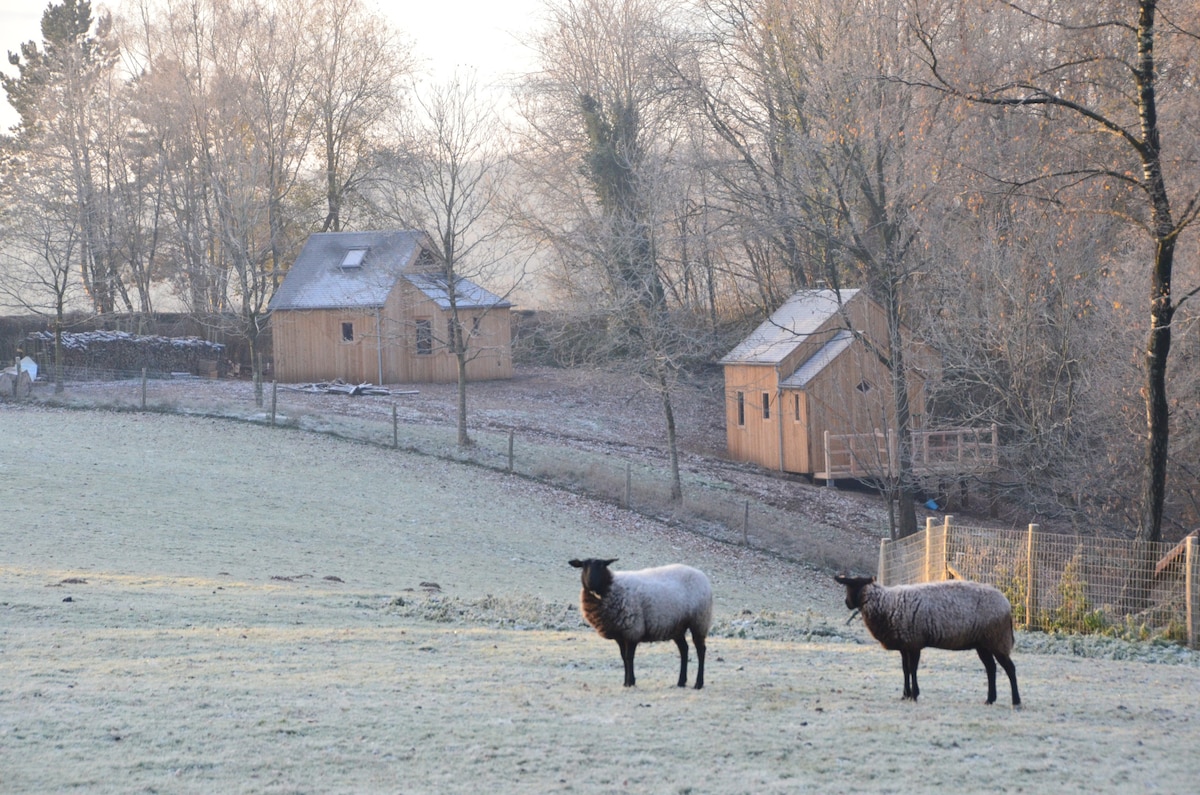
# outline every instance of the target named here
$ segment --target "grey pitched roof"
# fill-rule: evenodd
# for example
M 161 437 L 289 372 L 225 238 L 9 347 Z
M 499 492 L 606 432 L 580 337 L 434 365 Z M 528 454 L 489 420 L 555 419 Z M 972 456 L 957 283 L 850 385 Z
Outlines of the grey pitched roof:
M 422 250 L 429 250 L 432 256 L 438 256 L 428 247 L 427 236 L 419 230 L 316 233 L 309 237 L 270 303 L 271 311 L 288 310 L 363 308 L 381 308 L 400 277 L 408 280 L 442 308 L 448 308 L 449 304 L 445 281 L 436 275 L 414 271 Z M 457 304 L 460 308 L 511 307 L 510 303 L 465 278 L 457 283 Z M 348 252 L 362 252 L 366 255 L 347 257 Z
M 820 326 L 838 311 L 840 305 L 849 302 L 859 291 L 855 289 L 843 289 L 839 291 L 829 290 L 804 290 L 793 295 L 765 321 L 724 357 L 720 360 L 720 364 L 755 364 L 772 365 L 779 364 L 807 337 L 817 331 Z
M 415 230 L 393 231 L 315 233 L 309 237 L 270 303 L 270 310 L 331 309 L 353 307 L 373 308 L 382 306 L 401 274 L 419 254 L 425 234 Z M 348 251 L 365 248 L 367 252 L 360 266 L 343 268 L 342 264 Z
M 511 303 L 466 279 L 459 279 L 456 288 L 456 306 L 461 309 L 482 308 L 499 308 L 512 307 Z M 443 309 L 448 309 L 450 305 L 446 280 L 437 274 L 408 273 L 403 276 Z
M 781 387 L 790 388 L 802 389 L 828 365 L 850 346 L 854 338 L 853 333 L 846 329 L 840 329 L 835 334 L 819 351 L 807 360 L 791 375 L 782 380 Z

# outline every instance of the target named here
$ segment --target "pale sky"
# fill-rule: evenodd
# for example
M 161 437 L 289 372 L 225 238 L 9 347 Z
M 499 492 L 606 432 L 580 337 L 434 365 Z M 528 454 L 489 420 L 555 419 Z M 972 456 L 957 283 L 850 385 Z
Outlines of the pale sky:
M 528 51 L 517 41 L 537 24 L 542 15 L 542 0 L 365 0 L 385 14 L 397 29 L 416 44 L 418 54 L 440 75 L 448 75 L 457 65 L 477 68 L 481 84 L 493 82 L 508 74 L 529 69 Z M 7 52 L 17 51 L 21 43 L 32 39 L 41 44 L 40 18 L 49 0 L 0 0 L 0 68 L 11 75 L 16 69 L 8 65 Z M 6 130 L 18 120 L 0 90 L 0 129 Z M 119 12 L 120 0 L 104 3 L 93 0 L 93 16 L 104 6 Z

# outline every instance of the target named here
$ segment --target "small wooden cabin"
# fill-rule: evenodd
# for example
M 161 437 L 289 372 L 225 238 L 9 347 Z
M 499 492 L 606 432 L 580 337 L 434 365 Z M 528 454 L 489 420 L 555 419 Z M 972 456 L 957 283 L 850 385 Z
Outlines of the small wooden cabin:
M 457 361 L 446 345 L 450 328 L 450 292 L 439 255 L 425 232 L 407 231 L 317 233 L 310 236 L 270 303 L 275 375 L 282 382 L 306 382 L 339 379 L 354 383 L 456 382 Z M 468 379 L 483 380 L 513 377 L 509 302 L 466 279 L 459 279 L 454 289 L 460 323 L 469 340 Z
M 888 337 L 885 311 L 861 289 L 803 291 L 796 293 L 723 359 L 726 402 L 727 448 L 731 458 L 786 472 L 804 474 L 828 480 L 839 467 L 829 468 L 826 458 L 825 432 L 836 435 L 855 434 L 874 439 L 877 431 L 884 443 L 870 447 L 887 451 L 888 430 L 895 427 L 890 373 L 858 335 L 886 350 Z M 908 370 L 912 428 L 920 427 L 925 410 L 924 380 L 915 368 Z M 922 346 L 910 351 L 914 364 L 931 352 Z

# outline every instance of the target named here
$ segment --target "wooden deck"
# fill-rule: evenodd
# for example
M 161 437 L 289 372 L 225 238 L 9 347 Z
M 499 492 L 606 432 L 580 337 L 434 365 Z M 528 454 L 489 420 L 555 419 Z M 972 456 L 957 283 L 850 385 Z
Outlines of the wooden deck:
M 913 431 L 911 449 L 913 472 L 918 475 L 938 475 L 945 476 L 995 470 L 998 466 L 997 428 L 994 424 L 989 428 L 955 428 L 932 431 Z M 833 434 L 826 432 L 824 436 L 825 471 L 814 473 L 814 478 L 829 482 L 840 479 L 878 479 L 895 476 L 898 446 L 894 431 L 883 432 L 877 429 L 871 434 Z

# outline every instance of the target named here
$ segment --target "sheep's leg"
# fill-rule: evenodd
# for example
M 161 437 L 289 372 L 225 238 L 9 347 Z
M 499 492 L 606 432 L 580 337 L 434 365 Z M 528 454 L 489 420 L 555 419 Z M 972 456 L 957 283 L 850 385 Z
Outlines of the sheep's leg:
M 1019 694 L 1015 669 L 1015 665 L 1007 654 L 997 653 L 994 655 L 1005 671 L 1010 681 L 1012 696 L 1012 702 L 1014 707 L 1019 707 L 1021 703 Z
M 634 668 L 634 655 L 637 643 L 618 639 L 617 642 L 619 646 L 624 666 L 624 687 L 631 687 L 635 685 Z
M 706 639 L 704 634 L 697 634 L 694 630 L 691 637 L 695 646 L 698 660 L 698 668 L 695 683 L 695 689 L 703 689 L 706 645 Z
M 920 648 L 907 652 L 908 670 L 906 674 L 906 679 L 905 698 L 910 697 L 915 703 L 919 695 L 919 690 L 917 678 L 917 673 L 920 656 Z M 909 686 L 909 681 L 911 681 L 911 689 Z
M 680 654 L 680 672 L 678 682 L 678 687 L 686 687 L 687 683 L 688 647 L 684 633 L 682 632 L 673 639 L 678 647 Z
M 994 703 L 997 697 L 996 686 L 996 660 L 991 651 L 983 647 L 978 647 L 976 650 L 986 670 L 988 686 L 986 703 L 990 705 Z
M 910 673 L 908 652 L 901 649 L 902 665 L 904 682 L 903 693 L 903 699 L 907 700 L 911 698 Z

